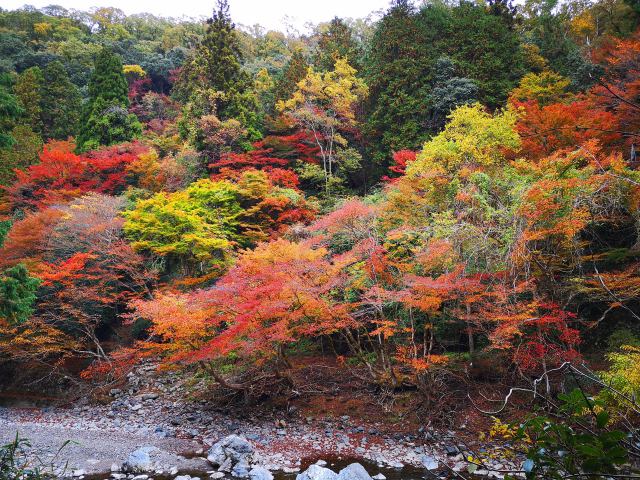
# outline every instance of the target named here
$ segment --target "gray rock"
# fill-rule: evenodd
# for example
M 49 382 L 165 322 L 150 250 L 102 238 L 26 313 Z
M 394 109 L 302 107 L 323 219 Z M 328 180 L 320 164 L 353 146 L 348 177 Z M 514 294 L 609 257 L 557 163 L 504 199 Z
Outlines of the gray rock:
M 245 438 L 235 435 L 229 435 L 213 445 L 209 451 L 206 459 L 214 466 L 221 466 L 230 462 L 232 466 L 240 462 L 250 463 L 254 451 L 253 447 Z
M 379 473 L 376 475 L 372 476 L 372 479 L 375 480 L 386 480 L 386 476 L 384 474 L 380 473 Z
M 273 480 L 274 478 L 270 471 L 263 467 L 259 466 L 254 466 L 249 472 L 249 478 L 252 480 Z
M 150 454 L 158 449 L 156 447 L 148 446 L 139 448 L 128 455 L 127 459 L 122 466 L 122 471 L 132 473 L 139 473 L 149 471 L 152 469 L 152 462 Z
M 228 472 L 230 473 L 233 467 L 233 463 L 231 459 L 232 458 L 225 458 L 225 459 L 222 464 L 221 463 L 217 470 L 224 472 Z
M 445 453 L 449 456 L 454 456 L 458 454 L 459 452 L 458 447 L 454 445 L 447 445 L 444 447 Z
M 311 465 L 308 469 L 301 473 L 296 476 L 296 480 L 337 480 L 338 474 L 329 469 L 322 467 L 318 465 Z
M 234 466 L 231 472 L 232 476 L 238 478 L 245 478 L 249 477 L 249 464 L 244 460 L 242 460 L 237 463 Z
M 353 463 L 341 470 L 338 475 L 336 480 L 372 480 L 372 478 L 361 464 L 357 463 Z
M 420 459 L 422 463 L 427 470 L 435 470 L 439 467 L 439 463 L 438 460 L 434 457 L 430 455 L 422 455 Z

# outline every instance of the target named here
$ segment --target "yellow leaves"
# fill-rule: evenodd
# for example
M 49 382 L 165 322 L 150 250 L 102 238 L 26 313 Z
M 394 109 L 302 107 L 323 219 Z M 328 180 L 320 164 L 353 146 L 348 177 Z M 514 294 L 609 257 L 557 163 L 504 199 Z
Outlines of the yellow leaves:
M 576 37 L 587 39 L 596 35 L 597 27 L 597 23 L 593 13 L 591 10 L 586 10 L 578 15 L 573 17 L 569 23 L 571 31 Z
M 53 30 L 53 25 L 49 23 L 45 22 L 39 22 L 41 23 L 36 23 L 33 25 L 34 31 L 38 36 L 43 37 L 47 37 Z
M 460 106 L 449 115 L 449 121 L 442 132 L 425 144 L 423 149 L 415 161 L 407 167 L 407 177 L 415 177 L 425 171 L 441 169 L 448 174 L 456 174 L 461 168 L 474 168 L 478 166 L 489 167 L 498 166 L 505 163 L 504 154 L 505 149 L 516 150 L 520 145 L 520 138 L 515 130 L 516 118 L 515 113 L 509 110 L 504 111 L 493 116 L 485 111 L 481 104 Z
M 503 423 L 501 420 L 493 416 L 493 423 L 489 431 L 488 435 L 491 440 L 495 438 L 503 440 L 511 440 L 517 436 L 519 428 L 517 425 L 511 425 Z M 531 440 L 529 436 L 525 433 L 524 437 L 523 442 L 530 444 Z
M 136 78 L 142 78 L 146 76 L 146 72 L 144 70 L 140 65 L 134 64 L 130 64 L 126 65 L 123 65 L 123 72 L 127 78 L 135 79 Z
M 531 43 L 526 43 L 522 45 L 523 53 L 527 63 L 528 63 L 532 70 L 542 70 L 548 67 L 548 63 L 547 61 L 541 54 L 540 48 L 536 45 Z
M 538 102 L 541 106 L 561 101 L 568 96 L 568 88 L 571 82 L 568 78 L 562 76 L 550 70 L 545 70 L 540 73 L 530 73 L 524 76 L 521 80 L 518 87 L 513 90 L 509 98 L 510 103 L 534 100 Z
M 285 263 L 290 261 L 311 262 L 321 259 L 327 255 L 327 250 L 324 248 L 317 248 L 313 249 L 302 243 L 292 242 L 281 238 L 274 241 L 259 244 L 255 249 L 247 251 L 239 258 L 237 265 L 240 266 L 248 272 L 261 270 L 266 267 L 280 263 Z
M 268 91 L 273 88 L 275 83 L 273 79 L 266 68 L 262 68 L 262 69 L 258 71 L 254 80 L 254 84 L 255 88 L 258 93 L 262 93 Z
M 127 172 L 137 176 L 138 184 L 140 187 L 154 192 L 158 192 L 163 188 L 164 184 L 158 153 L 154 150 L 151 150 L 147 152 L 139 154 L 136 160 L 135 160 L 127 166 Z
M 279 101 L 277 107 L 279 111 L 293 111 L 303 106 L 311 104 L 318 108 L 331 110 L 343 122 L 351 123 L 355 122 L 355 104 L 365 98 L 369 92 L 365 82 L 356 77 L 356 70 L 348 64 L 347 59 L 337 59 L 333 71 L 323 73 L 314 71 L 313 67 L 309 67 L 306 77 L 298 83 L 298 89 L 288 101 Z

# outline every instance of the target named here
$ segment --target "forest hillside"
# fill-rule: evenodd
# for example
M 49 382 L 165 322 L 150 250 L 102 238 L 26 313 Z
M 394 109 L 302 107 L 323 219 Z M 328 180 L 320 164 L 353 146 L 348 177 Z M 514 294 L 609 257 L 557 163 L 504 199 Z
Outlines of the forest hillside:
M 298 34 L 235 26 L 226 0 L 218 0 L 206 22 L 126 14 L 110 6 L 81 11 L 55 6 L 0 12 L 0 385 L 5 393 L 35 394 L 105 404 L 121 391 L 135 392 L 141 366 L 180 382 L 184 395 L 220 412 L 274 411 L 300 418 L 349 416 L 405 431 L 469 427 L 460 438 L 506 443 L 512 465 L 488 468 L 482 452 L 460 454 L 466 474 L 479 470 L 538 478 L 636 478 L 640 447 L 640 156 L 640 3 L 636 0 L 528 0 L 515 6 L 507 0 L 445 2 L 394 0 L 379 18 L 331 20 Z

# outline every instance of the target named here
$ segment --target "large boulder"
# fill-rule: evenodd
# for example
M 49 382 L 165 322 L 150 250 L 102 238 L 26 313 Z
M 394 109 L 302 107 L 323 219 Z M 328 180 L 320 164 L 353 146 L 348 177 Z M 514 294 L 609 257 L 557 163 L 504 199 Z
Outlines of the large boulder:
M 151 471 L 153 468 L 153 464 L 151 454 L 159 450 L 155 447 L 151 446 L 144 446 L 146 447 L 141 447 L 130 453 L 127 459 L 122 466 L 122 471 L 130 473 L 141 473 Z
M 372 480 L 372 478 L 361 464 L 357 463 L 354 463 L 349 465 L 340 471 L 338 475 L 336 480 Z
M 249 474 L 249 465 L 252 460 L 254 450 L 252 445 L 245 438 L 235 435 L 229 435 L 213 445 L 208 452 L 207 459 L 212 465 L 218 468 L 218 470 L 232 473 L 235 477 L 246 478 Z
M 309 466 L 309 468 L 296 476 L 296 480 L 337 480 L 338 474 L 329 469 L 322 467 L 316 464 Z

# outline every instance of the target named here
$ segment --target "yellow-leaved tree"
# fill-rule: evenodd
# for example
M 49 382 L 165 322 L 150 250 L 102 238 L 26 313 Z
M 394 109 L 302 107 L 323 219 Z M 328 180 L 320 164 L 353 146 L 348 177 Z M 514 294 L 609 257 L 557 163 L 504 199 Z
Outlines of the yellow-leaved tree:
M 348 142 L 345 137 L 346 133 L 355 131 L 358 124 L 356 117 L 356 107 L 368 94 L 368 89 L 364 81 L 356 77 L 356 70 L 350 66 L 346 59 L 337 59 L 333 71 L 325 72 L 317 72 L 310 66 L 305 78 L 299 82 L 293 95 L 288 101 L 279 101 L 277 105 L 278 110 L 289 115 L 297 125 L 311 133 L 320 151 L 320 156 L 322 160 L 325 183 L 325 190 L 329 190 L 330 182 L 335 174 L 336 165 L 342 159 L 354 158 L 343 154 L 347 149 Z

